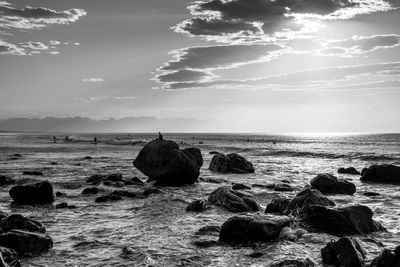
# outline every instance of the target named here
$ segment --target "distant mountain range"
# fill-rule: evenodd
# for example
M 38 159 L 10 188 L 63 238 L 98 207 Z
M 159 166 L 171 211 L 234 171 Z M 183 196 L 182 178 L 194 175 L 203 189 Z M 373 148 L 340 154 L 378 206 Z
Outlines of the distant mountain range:
M 53 132 L 93 133 L 124 132 L 122 133 L 147 132 L 203 132 L 211 127 L 216 130 L 225 128 L 220 123 L 216 121 L 194 119 L 190 118 L 159 119 L 155 117 L 144 116 L 142 117 L 130 117 L 118 119 L 96 120 L 84 117 L 62 118 L 49 117 L 43 118 L 20 118 L 0 119 L 0 131 L 28 131 Z

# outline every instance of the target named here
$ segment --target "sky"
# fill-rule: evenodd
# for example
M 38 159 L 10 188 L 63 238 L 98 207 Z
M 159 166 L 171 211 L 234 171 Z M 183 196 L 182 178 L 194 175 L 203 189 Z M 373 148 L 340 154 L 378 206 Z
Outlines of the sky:
M 0 1 L 0 118 L 25 117 L 29 118 L 82 116 L 97 119 L 150 116 L 160 119 L 186 118 L 201 123 L 203 132 L 223 131 L 228 132 L 400 132 L 400 1 L 391 0 L 178 0 L 22 0 Z

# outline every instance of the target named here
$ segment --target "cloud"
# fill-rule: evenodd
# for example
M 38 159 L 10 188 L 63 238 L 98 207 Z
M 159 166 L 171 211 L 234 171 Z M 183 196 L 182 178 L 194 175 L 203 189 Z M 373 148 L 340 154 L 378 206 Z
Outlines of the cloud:
M 216 77 L 212 72 L 208 71 L 201 71 L 186 69 L 181 69 L 181 70 L 169 72 L 164 72 L 164 73 L 157 76 L 157 80 L 162 83 L 177 82 L 182 82 L 199 81 L 199 82 L 203 81 L 207 81 L 215 77 Z
M 130 100 L 138 98 L 134 96 L 87 96 L 89 97 L 84 97 L 76 98 L 75 100 L 79 101 L 90 102 L 102 101 L 111 100 Z
M 24 49 L 17 46 L 13 44 L 5 42 L 6 41 L 0 40 L 0 55 L 26 55 L 26 53 Z
M 85 78 L 81 80 L 83 81 L 81 82 L 92 82 L 90 83 L 97 82 L 104 82 L 104 79 L 100 78 Z

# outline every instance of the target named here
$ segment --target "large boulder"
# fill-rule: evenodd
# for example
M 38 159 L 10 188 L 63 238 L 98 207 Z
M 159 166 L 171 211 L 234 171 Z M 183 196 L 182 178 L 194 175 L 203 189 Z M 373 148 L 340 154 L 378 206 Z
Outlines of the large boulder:
M 12 230 L 6 233 L 0 234 L 0 246 L 6 247 L 15 250 L 18 254 L 25 255 L 36 255 L 48 251 L 53 245 L 53 241 L 48 235 L 40 233 L 36 233 L 19 230 Z
M 399 267 L 400 265 L 400 246 L 397 246 L 394 251 L 388 249 L 384 249 L 380 255 L 373 259 L 370 265 L 370 267 Z
M 39 222 L 28 218 L 20 214 L 13 214 L 3 219 L 0 223 L 0 227 L 3 232 L 7 232 L 11 230 L 15 230 L 17 229 L 22 230 L 26 230 L 32 232 L 36 232 L 45 233 L 46 231 L 45 227 Z
M 254 173 L 254 168 L 251 162 L 250 162 L 240 155 L 235 153 L 233 153 L 226 155 L 220 153 L 215 155 L 214 155 L 210 163 L 209 168 L 212 171 L 222 173 L 236 173 L 241 174 L 250 173 Z
M 287 207 L 284 213 L 289 214 L 293 212 L 298 213 L 300 213 L 309 206 L 312 205 L 331 206 L 335 206 L 335 203 L 325 196 L 319 191 L 315 189 L 305 189 L 297 194 L 290 202 L 287 206 Z
M 357 234 L 366 234 L 377 231 L 383 231 L 386 229 L 380 224 L 372 219 L 373 213 L 369 207 L 361 205 L 357 205 L 338 208 L 316 205 L 307 206 L 305 213 L 305 219 L 311 227 L 331 234 L 339 236 Z
M 347 237 L 343 237 L 336 241 L 332 241 L 328 243 L 325 247 L 321 249 L 321 255 L 323 263 L 330 265 L 336 266 L 349 267 L 363 267 L 366 253 L 359 241 L 355 238 Z
M 261 242 L 266 242 L 278 239 L 280 233 L 283 228 L 289 225 L 292 221 L 292 219 L 286 216 L 276 216 L 265 214 L 263 215 L 243 215 L 231 217 L 227 221 L 222 224 L 219 234 L 219 239 L 221 242 L 234 243 Z
M 384 165 L 373 165 L 371 166 L 367 169 L 363 170 L 361 181 L 366 182 L 390 183 L 393 184 L 400 184 L 400 167 L 394 165 L 386 164 Z
M 18 258 L 17 252 L 12 249 L 7 248 L 3 247 L 0 247 L 0 255 L 2 260 L 0 260 L 0 267 L 21 267 L 21 264 Z
M 312 188 L 316 189 L 323 193 L 334 194 L 344 194 L 353 195 L 356 191 L 356 187 L 354 184 L 343 179 L 339 179 L 333 175 L 326 173 L 322 173 L 324 174 L 319 174 L 310 181 L 311 187 Z
M 159 139 L 157 139 L 150 142 L 143 147 L 136 158 L 133 163 L 135 167 L 139 169 L 143 173 L 156 182 L 161 185 L 178 185 L 191 184 L 197 181 L 200 171 L 199 171 L 202 164 L 202 158 L 200 150 L 196 148 L 191 148 L 183 150 L 179 149 L 179 145 L 172 141 Z
M 50 182 L 46 181 L 42 181 L 36 183 L 24 185 L 18 185 L 11 188 L 9 192 L 10 197 L 13 199 L 15 204 L 24 204 L 28 205 L 41 204 L 48 204 L 53 202 L 54 200 L 53 188 Z
M 208 201 L 213 204 L 220 206 L 232 212 L 247 212 L 260 211 L 261 207 L 260 206 L 252 195 L 234 190 L 226 186 L 225 187 L 221 187 L 213 191 L 208 198 Z
M 362 174 L 353 167 L 349 167 L 347 168 L 339 168 L 338 171 L 339 174 L 346 174 L 358 175 Z

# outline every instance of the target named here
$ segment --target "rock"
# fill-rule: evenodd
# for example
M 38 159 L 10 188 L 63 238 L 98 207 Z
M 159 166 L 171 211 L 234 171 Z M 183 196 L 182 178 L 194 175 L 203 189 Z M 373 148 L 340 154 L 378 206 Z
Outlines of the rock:
M 266 185 L 258 184 L 252 184 L 252 187 L 265 188 L 266 188 Z
M 71 209 L 77 209 L 77 206 L 75 205 L 68 205 L 68 207 L 66 208 Z
M 38 204 L 46 204 L 54 202 L 53 188 L 51 184 L 47 181 L 43 181 L 32 184 L 22 185 L 18 185 L 11 188 L 9 192 L 10 197 L 13 199 L 15 204 L 25 204 L 29 205 Z
M 215 151 L 210 151 L 209 154 L 213 155 L 220 154 L 219 152 Z
M 114 192 L 108 195 L 104 195 L 96 198 L 95 201 L 97 203 L 101 203 L 111 201 L 118 201 L 122 200 L 122 198 L 120 194 Z
M 284 214 L 291 200 L 287 197 L 286 196 L 282 196 L 276 195 L 272 200 L 267 206 L 265 210 L 265 213 L 269 213 Z
M 0 223 L 0 227 L 3 232 L 7 232 L 13 230 L 25 230 L 31 232 L 36 232 L 45 233 L 46 231 L 45 227 L 39 222 L 28 218 L 20 214 L 13 214 L 3 219 Z
M 285 192 L 294 191 L 294 188 L 291 186 L 285 183 L 273 183 L 275 184 L 270 184 L 266 185 L 266 188 L 272 189 L 272 190 L 280 192 Z
M 367 168 L 363 168 L 361 172 L 361 175 L 365 175 L 363 174 L 369 169 Z
M 220 206 L 232 212 L 247 212 L 260 211 L 261 208 L 255 199 L 252 195 L 233 190 L 228 187 L 220 187 L 212 192 L 208 198 L 208 201 L 213 204 Z
M 292 212 L 302 212 L 303 210 L 304 209 L 310 205 L 332 206 L 335 206 L 335 203 L 326 197 L 319 191 L 315 189 L 305 189 L 297 194 L 294 199 L 291 200 L 286 209 L 283 213 L 288 214 Z
M 339 168 L 338 171 L 339 174 L 346 174 L 358 175 L 362 174 L 353 167 L 349 167 L 347 168 Z
M 82 192 L 81 194 L 85 195 L 92 194 L 98 194 L 100 190 L 98 189 L 100 188 L 94 187 L 88 187 L 90 188 L 85 188 Z
M 192 184 L 196 182 L 199 176 L 202 163 L 202 158 L 200 150 L 196 148 L 189 148 L 182 150 L 179 149 L 179 145 L 172 141 L 159 139 L 157 139 L 150 142 L 143 147 L 136 158 L 133 163 L 135 167 L 150 178 L 154 180 L 161 185 L 177 185 Z
M 12 249 L 7 248 L 3 247 L 0 247 L 0 256 L 1 258 L 0 263 L 0 267 L 21 267 L 21 264 L 18 258 L 17 252 Z
M 205 226 L 201 228 L 194 234 L 199 235 L 218 235 L 220 231 L 220 227 L 218 226 Z
M 131 184 L 138 185 L 143 185 L 145 184 L 142 180 L 137 177 L 134 177 L 129 180 L 127 180 L 133 183 Z
M 259 258 L 263 256 L 265 254 L 261 252 L 253 252 L 251 253 L 245 256 L 247 256 L 253 258 Z
M 312 205 L 307 207 L 305 214 L 306 220 L 313 228 L 335 235 L 339 235 L 366 234 L 378 231 L 385 231 L 385 228 L 379 223 L 372 219 L 373 213 L 367 206 L 359 205 L 338 208 L 316 205 Z
M 400 246 L 397 246 L 394 251 L 388 249 L 384 249 L 380 255 L 373 259 L 370 265 L 370 267 L 399 267 L 400 265 Z
M 243 184 L 233 184 L 232 187 L 233 190 L 239 190 L 250 189 L 252 188 Z
M 286 259 L 282 261 L 278 262 L 274 262 L 270 265 L 268 266 L 273 267 L 313 267 L 318 265 L 311 259 L 309 258 L 302 259 L 298 258 L 295 259 Z
M 115 187 L 120 188 L 124 186 L 124 183 L 122 182 L 116 182 L 105 180 L 107 181 L 103 181 L 102 184 L 106 186 L 113 187 Z
M 228 183 L 228 181 L 224 179 L 220 178 L 201 178 L 201 180 L 205 182 L 219 184 L 224 183 Z
M 11 230 L 10 232 L 4 233 L 0 235 L 0 246 L 6 247 L 15 250 L 18 254 L 25 255 L 36 255 L 48 251 L 53 246 L 53 242 L 51 238 L 47 235 L 42 233 L 36 233 L 19 230 Z
M 282 240 L 289 240 L 295 242 L 305 234 L 308 233 L 306 230 L 300 228 L 298 229 L 292 229 L 289 227 L 283 227 L 279 235 L 279 239 Z
M 55 206 L 56 209 L 64 209 L 68 208 L 68 204 L 65 202 L 57 204 Z
M 9 184 L 13 184 L 15 183 L 14 179 L 13 179 L 10 177 L 4 175 L 0 175 L 0 186 L 9 185 Z
M 118 190 L 114 191 L 110 194 L 117 194 L 124 197 L 135 198 L 136 196 L 136 194 L 134 192 L 126 190 Z
M 376 196 L 380 196 L 380 193 L 375 192 L 371 192 L 367 191 L 369 192 L 364 192 L 363 195 L 366 196 L 372 197 Z
M 194 245 L 198 247 L 206 248 L 219 245 L 219 242 L 215 240 L 197 240 L 193 242 Z
M 229 172 L 236 173 L 241 173 L 239 174 L 246 173 L 254 173 L 255 171 L 253 166 L 252 163 L 247 160 L 242 156 L 238 154 L 235 153 L 232 153 L 227 155 L 228 159 L 229 157 Z
M 123 180 L 123 175 L 120 173 L 111 173 L 113 174 L 109 174 L 103 179 L 107 181 L 118 182 L 122 182 Z
M 86 156 L 82 159 L 87 160 L 92 160 L 92 157 L 90 156 Z
M 59 197 L 66 196 L 66 194 L 62 192 L 58 191 L 55 193 L 56 197 Z
M 198 199 L 193 201 L 186 207 L 186 211 L 189 212 L 202 212 L 210 208 L 210 207 L 207 200 L 202 199 Z
M 353 195 L 356 191 L 356 186 L 352 183 L 342 179 L 339 179 L 333 175 L 331 174 L 325 173 L 323 174 L 319 174 L 310 181 L 311 187 L 311 188 L 316 189 L 323 193 L 334 194 L 344 194 Z
M 41 171 L 24 171 L 23 174 L 24 175 L 40 176 L 44 175 L 43 174 L 43 172 Z
M 148 197 L 152 194 L 160 194 L 164 193 L 163 191 L 157 188 L 149 188 L 143 191 L 143 195 L 146 197 Z
M 288 226 L 293 220 L 286 216 L 277 216 L 269 215 L 263 214 L 265 215 L 241 215 L 232 217 L 227 220 L 221 227 L 219 235 L 219 239 L 221 242 L 234 243 L 261 242 L 267 242 L 278 238 L 282 228 Z
M 355 238 L 347 237 L 343 237 L 336 241 L 332 241 L 328 243 L 325 247 L 321 249 L 321 255 L 323 263 L 330 265 L 336 266 L 351 267 L 363 267 L 366 253 L 359 241 Z
M 50 165 L 58 165 L 60 163 L 55 162 L 51 162 Z
M 91 176 L 85 181 L 88 183 L 95 185 L 100 184 L 100 183 L 105 177 L 103 175 L 97 174 L 95 174 Z
M 400 184 L 400 167 L 393 165 L 386 164 L 384 165 L 373 165 L 371 166 L 363 172 L 361 179 L 361 181 L 366 182 L 390 183 L 393 184 Z
M 220 173 L 227 173 L 230 171 L 229 164 L 229 159 L 226 155 L 217 153 L 219 154 L 215 154 L 212 159 L 209 166 L 209 170 Z

